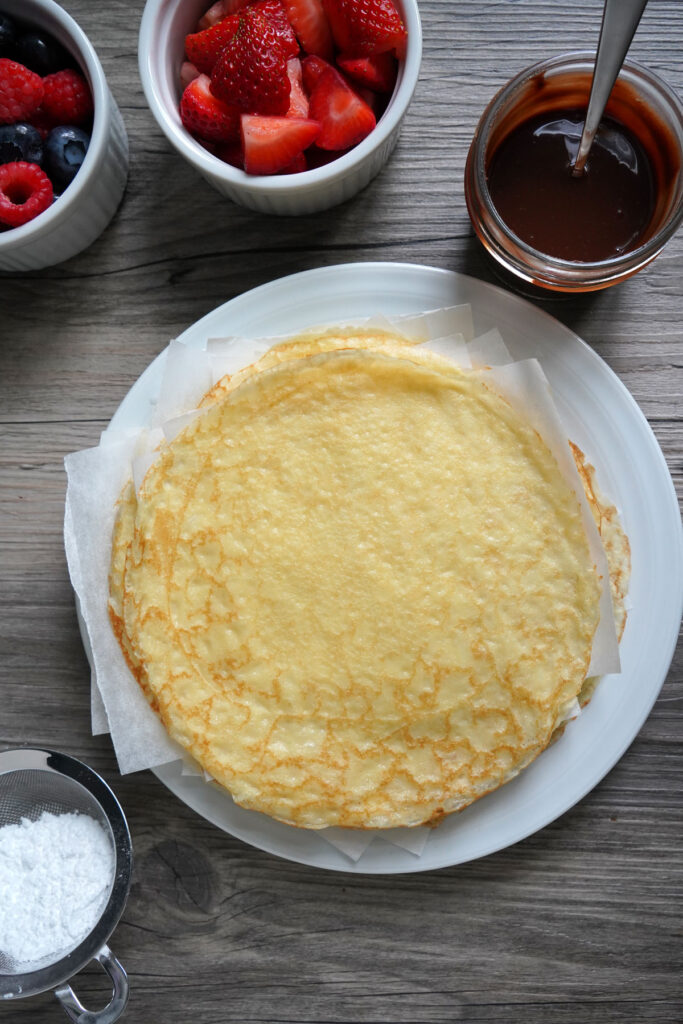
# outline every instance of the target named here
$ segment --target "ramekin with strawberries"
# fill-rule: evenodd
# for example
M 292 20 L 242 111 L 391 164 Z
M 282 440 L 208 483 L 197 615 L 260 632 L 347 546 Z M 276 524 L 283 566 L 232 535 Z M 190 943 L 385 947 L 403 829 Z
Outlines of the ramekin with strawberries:
M 350 198 L 377 174 L 390 155 L 417 82 L 421 55 L 420 23 L 416 0 L 220 0 L 207 10 L 203 0 L 148 0 L 141 25 L 139 54 L 141 75 L 147 99 L 158 123 L 176 149 L 221 192 L 240 204 L 265 212 L 291 215 L 319 211 Z

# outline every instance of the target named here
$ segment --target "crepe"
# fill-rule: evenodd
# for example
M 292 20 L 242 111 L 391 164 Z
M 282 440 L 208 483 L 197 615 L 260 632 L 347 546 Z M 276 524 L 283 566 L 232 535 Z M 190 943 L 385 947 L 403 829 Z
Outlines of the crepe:
M 314 328 L 293 337 L 272 345 L 259 359 L 243 368 L 239 372 L 221 377 L 200 401 L 200 409 L 226 397 L 227 393 L 255 374 L 284 361 L 289 361 L 324 352 L 351 349 L 366 349 L 410 358 L 427 364 L 440 363 L 446 370 L 450 364 L 431 350 L 417 347 L 418 343 L 390 331 L 376 328 L 338 327 L 324 331 Z
M 165 447 L 146 475 L 138 496 L 130 484 L 122 499 L 113 542 L 110 615 L 129 665 L 170 734 L 242 805 L 302 827 L 382 828 L 433 822 L 506 782 L 543 751 L 583 688 L 598 616 L 600 586 L 590 556 L 577 500 L 543 441 L 478 375 L 384 335 L 379 338 L 346 334 L 332 345 L 309 338 L 271 352 L 244 373 L 221 382 L 205 399 L 202 412 Z

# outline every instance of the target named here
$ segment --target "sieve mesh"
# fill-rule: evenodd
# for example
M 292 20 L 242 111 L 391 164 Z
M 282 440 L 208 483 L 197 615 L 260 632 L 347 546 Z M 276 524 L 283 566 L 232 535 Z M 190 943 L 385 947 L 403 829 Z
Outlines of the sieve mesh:
M 44 811 L 57 815 L 68 813 L 79 813 L 88 815 L 97 821 L 109 838 L 113 850 L 114 844 L 108 819 L 96 798 L 74 779 L 51 770 L 29 768 L 10 771 L 0 774 L 0 828 L 21 823 L 22 819 L 37 820 Z M 0 975 L 18 975 L 28 970 L 34 971 L 49 967 L 65 956 L 64 951 L 31 963 L 18 963 L 0 949 Z

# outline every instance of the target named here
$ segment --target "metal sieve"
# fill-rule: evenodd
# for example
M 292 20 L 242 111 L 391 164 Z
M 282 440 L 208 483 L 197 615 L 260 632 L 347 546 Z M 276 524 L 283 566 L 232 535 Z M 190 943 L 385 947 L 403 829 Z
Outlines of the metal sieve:
M 23 818 L 37 820 L 44 811 L 56 814 L 79 812 L 90 816 L 99 823 L 110 840 L 114 857 L 114 866 L 108 899 L 95 926 L 76 948 L 56 959 L 47 957 L 29 964 L 15 962 L 0 949 L 0 1000 L 28 997 L 52 989 L 70 1019 L 77 1024 L 113 1024 L 123 1013 L 128 997 L 128 981 L 124 968 L 106 945 L 123 912 L 130 887 L 132 864 L 132 844 L 125 816 L 113 792 L 100 776 L 85 764 L 70 756 L 46 749 L 19 748 L 0 752 L 0 827 L 20 823 Z M 113 984 L 112 999 L 101 1011 L 88 1011 L 80 1002 L 68 983 L 90 960 L 96 960 L 108 974 Z

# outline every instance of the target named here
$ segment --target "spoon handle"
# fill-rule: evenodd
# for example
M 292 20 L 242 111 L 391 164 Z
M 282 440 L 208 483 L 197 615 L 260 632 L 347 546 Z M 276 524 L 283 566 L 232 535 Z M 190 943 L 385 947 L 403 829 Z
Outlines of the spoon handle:
M 648 0 L 605 0 L 604 11 L 587 113 L 582 135 L 572 173 L 579 177 L 583 172 L 586 160 L 608 100 Z

